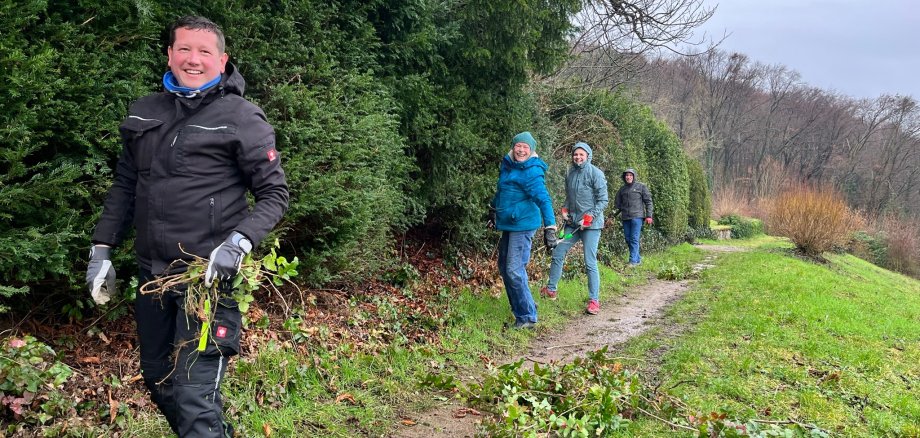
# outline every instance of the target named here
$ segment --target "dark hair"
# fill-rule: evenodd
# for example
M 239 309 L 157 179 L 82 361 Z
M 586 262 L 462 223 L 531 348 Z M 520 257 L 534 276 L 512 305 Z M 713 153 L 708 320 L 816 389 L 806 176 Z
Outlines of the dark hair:
M 206 18 L 199 16 L 185 16 L 178 19 L 170 26 L 169 33 L 169 42 L 168 46 L 172 47 L 176 39 L 176 29 L 181 28 L 200 30 L 207 30 L 213 32 L 217 37 L 217 44 L 218 48 L 221 53 L 225 52 L 225 38 L 222 30 L 217 24 Z

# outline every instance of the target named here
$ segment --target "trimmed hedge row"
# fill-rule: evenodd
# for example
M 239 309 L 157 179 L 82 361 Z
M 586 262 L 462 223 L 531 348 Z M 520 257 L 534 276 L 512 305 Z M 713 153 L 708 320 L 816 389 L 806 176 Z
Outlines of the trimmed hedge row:
M 571 148 L 578 139 L 589 143 L 594 151 L 593 163 L 606 172 L 611 200 L 608 211 L 612 213 L 614 196 L 623 183 L 619 176 L 627 167 L 636 169 L 639 180 L 647 184 L 653 196 L 655 227 L 667 240 L 674 241 L 684 238 L 688 225 L 689 191 L 690 183 L 687 168 L 688 159 L 674 133 L 662 123 L 656 120 L 648 107 L 639 104 L 623 95 L 602 90 L 579 91 L 567 90 L 546 91 L 548 106 L 547 116 L 554 124 L 557 135 L 552 141 L 560 143 L 555 148 L 551 169 L 557 176 L 550 181 L 564 183 L 564 176 L 570 162 Z M 560 204 L 563 189 L 560 185 L 553 190 Z
M 521 7 L 513 1 L 432 2 L 428 0 L 390 1 L 306 1 L 236 4 L 229 9 L 225 2 L 70 2 L 37 0 L 2 8 L 0 19 L 0 92 L 5 96 L 0 121 L 0 297 L 27 292 L 73 291 L 73 297 L 85 297 L 81 290 L 88 236 L 100 210 L 120 148 L 117 127 L 131 101 L 158 89 L 165 65 L 166 26 L 180 15 L 197 14 L 211 18 L 225 29 L 230 56 L 248 81 L 247 96 L 262 107 L 273 124 L 292 190 L 291 206 L 276 234 L 284 239 L 284 253 L 304 259 L 303 278 L 313 285 L 335 280 L 359 280 L 389 264 L 393 233 L 421 223 L 439 229 L 459 245 L 477 245 L 485 234 L 478 222 L 494 185 L 498 161 L 513 133 L 529 128 L 537 106 L 521 91 L 532 73 L 551 72 L 566 55 L 569 18 L 581 5 L 573 0 Z M 130 240 L 115 254 L 120 278 L 126 279 L 134 272 Z
M 711 196 L 707 179 L 701 164 L 697 161 L 692 159 L 687 159 L 687 165 L 690 187 L 689 193 L 688 224 L 693 230 L 704 229 L 708 229 L 712 211 Z
M 165 65 L 166 26 L 180 15 L 204 14 L 225 28 L 230 57 L 247 79 L 247 97 L 262 107 L 275 128 L 292 192 L 291 207 L 275 234 L 283 240 L 283 253 L 303 259 L 302 279 L 310 284 L 360 280 L 391 265 L 393 235 L 414 226 L 426 227 L 459 247 L 488 248 L 495 242 L 480 222 L 494 190 L 499 161 L 515 132 L 533 130 L 553 171 L 548 180 L 559 202 L 568 152 L 563 150 L 579 138 L 595 145 L 595 162 L 610 173 L 611 191 L 618 189 L 620 170 L 634 166 L 655 195 L 657 228 L 669 238 L 679 237 L 687 225 L 689 198 L 686 159 L 675 136 L 645 108 L 622 96 L 599 91 L 577 93 L 528 88 L 531 75 L 552 72 L 567 55 L 570 18 L 582 5 L 574 0 L 520 6 L 519 1 L 503 0 L 456 3 L 422 0 L 329 1 L 309 0 L 268 4 L 244 3 L 228 8 L 225 2 L 70 2 L 37 0 L 3 8 L 0 18 L 0 91 L 5 97 L 0 130 L 0 296 L 69 291 L 74 299 L 86 299 L 82 286 L 88 237 L 100 211 L 120 147 L 117 128 L 130 102 L 159 88 Z M 115 255 L 121 280 L 127 279 L 134 271 L 130 239 Z

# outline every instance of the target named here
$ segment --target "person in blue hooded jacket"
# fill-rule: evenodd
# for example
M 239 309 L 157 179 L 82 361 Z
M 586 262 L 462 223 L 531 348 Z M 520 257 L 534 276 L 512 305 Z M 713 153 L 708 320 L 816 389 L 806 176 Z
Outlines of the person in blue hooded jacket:
M 561 276 L 565 257 L 570 249 L 579 241 L 583 242 L 585 268 L 588 279 L 589 299 L 586 312 L 593 315 L 599 313 L 599 289 L 600 281 L 597 263 L 597 251 L 604 220 L 603 214 L 609 200 L 606 178 L 602 170 L 591 164 L 593 153 L 591 147 L 582 141 L 574 145 L 571 164 L 565 180 L 565 192 L 566 196 L 562 210 L 564 238 L 553 251 L 548 284 L 541 289 L 541 295 L 552 300 L 556 299 L 558 282 Z
M 533 237 L 537 229 L 544 225 L 544 239 L 548 249 L 556 246 L 556 227 L 551 198 L 545 186 L 545 173 L 548 166 L 536 153 L 537 142 L 529 132 L 522 132 L 513 137 L 511 151 L 502 159 L 496 193 L 492 203 L 494 207 L 494 227 L 502 232 L 499 247 L 498 265 L 515 320 L 514 328 L 532 328 L 537 322 L 537 310 L 528 283 L 526 268 L 529 262 Z

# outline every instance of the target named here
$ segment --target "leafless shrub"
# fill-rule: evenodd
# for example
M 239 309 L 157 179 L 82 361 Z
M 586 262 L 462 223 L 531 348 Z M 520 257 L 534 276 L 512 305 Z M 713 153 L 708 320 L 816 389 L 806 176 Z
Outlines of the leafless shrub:
M 746 217 L 756 217 L 752 214 L 755 210 L 753 202 L 738 191 L 731 189 L 723 189 L 714 194 L 712 204 L 712 213 L 715 218 L 719 218 L 731 215 L 736 215 Z
M 806 255 L 814 257 L 837 246 L 845 244 L 851 233 L 862 226 L 862 220 L 847 205 L 840 195 L 828 188 L 816 188 L 802 185 L 795 189 L 781 192 L 769 202 L 769 210 L 766 222 L 771 234 L 789 237 L 799 250 Z
M 887 268 L 913 276 L 920 276 L 920 224 L 914 221 L 906 220 L 894 215 L 888 215 L 879 220 L 880 231 L 884 234 L 887 251 Z

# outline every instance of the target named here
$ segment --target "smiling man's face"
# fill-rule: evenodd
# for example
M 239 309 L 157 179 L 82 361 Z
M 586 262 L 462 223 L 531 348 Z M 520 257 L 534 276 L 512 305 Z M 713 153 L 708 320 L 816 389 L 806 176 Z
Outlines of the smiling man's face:
M 578 148 L 573 152 L 573 162 L 580 165 L 586 162 L 588 155 L 584 149 Z
M 168 50 L 168 65 L 177 81 L 182 86 L 194 89 L 199 89 L 225 71 L 228 55 L 218 48 L 218 36 L 209 30 L 200 29 L 179 28 L 175 29 L 175 40 Z

